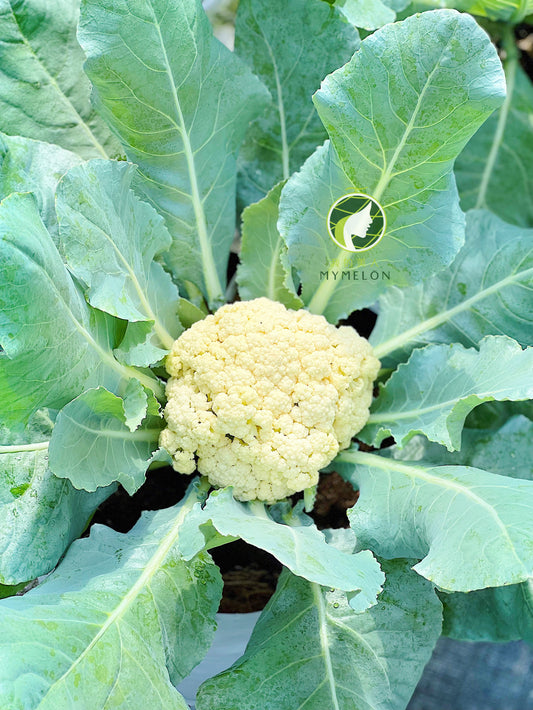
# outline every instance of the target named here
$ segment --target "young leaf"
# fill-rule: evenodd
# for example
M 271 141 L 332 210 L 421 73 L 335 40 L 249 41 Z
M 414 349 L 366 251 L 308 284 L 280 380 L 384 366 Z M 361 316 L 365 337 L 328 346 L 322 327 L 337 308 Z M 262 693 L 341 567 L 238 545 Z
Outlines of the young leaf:
M 327 74 L 346 62 L 360 43 L 357 31 L 344 22 L 339 12 L 319 0 L 291 0 L 290 4 L 282 0 L 241 0 L 238 9 L 235 32 L 235 51 L 252 69 L 268 88 L 272 98 L 267 108 L 250 126 L 239 155 L 239 196 L 244 205 L 258 201 L 277 183 L 288 178 L 326 137 L 326 131 L 309 99 Z
M 177 315 L 179 298 L 178 291 L 171 278 L 154 259 L 168 250 L 172 241 L 161 217 L 152 206 L 140 200 L 130 189 L 136 170 L 130 164 L 95 160 L 72 169 L 61 180 L 57 193 L 57 211 L 60 227 L 61 248 L 71 272 L 87 287 L 89 302 L 96 308 L 128 321 L 150 321 L 153 326 L 155 353 L 153 362 L 159 360 L 169 348 L 182 330 Z
M 505 45 L 507 56 L 504 62 L 507 85 L 507 94 L 504 104 L 477 132 L 457 159 L 455 171 L 463 209 L 487 207 L 507 222 L 528 227 L 533 226 L 533 176 L 530 167 L 533 160 L 533 137 L 531 129 L 533 118 L 533 88 L 530 79 L 520 67 L 515 43 L 513 27 L 505 28 L 509 36 Z
M 360 547 L 367 547 L 385 558 L 410 557 L 422 559 L 413 569 L 443 590 L 468 591 L 523 582 L 533 575 L 533 482 L 501 476 L 475 468 L 460 466 L 434 466 L 420 462 L 413 463 L 401 462 L 378 455 L 351 451 L 339 454 L 338 461 L 357 465 L 343 474 L 360 492 L 359 501 L 347 514 Z
M 466 241 L 451 267 L 421 284 L 402 290 L 393 287 L 381 297 L 378 319 L 370 339 L 376 354 L 385 366 L 391 366 L 407 358 L 413 348 L 430 343 L 446 343 L 459 342 L 466 346 L 477 345 L 485 335 L 508 335 L 518 341 L 522 346 L 533 345 L 533 318 L 530 305 L 530 292 L 533 288 L 533 253 L 531 246 L 533 231 L 511 226 L 485 211 L 467 213 Z
M 235 229 L 235 210 L 236 154 L 249 120 L 261 110 L 266 100 L 266 90 L 240 61 L 213 37 L 209 22 L 202 9 L 200 0 L 137 0 L 133 7 L 129 0 L 88 0 L 83 4 L 79 33 L 80 41 L 88 56 L 86 70 L 96 89 L 96 106 L 121 140 L 129 159 L 140 167 L 137 190 L 163 214 L 174 242 L 167 256 L 167 263 L 178 280 L 191 281 L 203 289 L 211 305 L 221 305 L 228 256 Z
M 533 422 L 522 415 L 512 416 L 499 430 L 464 429 L 462 435 L 462 445 L 460 451 L 449 452 L 444 447 L 428 442 L 423 436 L 414 436 L 404 448 L 392 447 L 383 450 L 383 454 L 398 460 L 417 461 L 422 460 L 427 463 L 463 465 L 482 469 L 505 476 L 533 480 Z
M 283 183 L 279 183 L 259 202 L 251 205 L 243 211 L 242 242 L 240 257 L 240 262 L 237 272 L 237 279 L 240 297 L 244 300 L 252 299 L 264 296 L 282 303 L 288 308 L 302 308 L 302 302 L 296 294 L 284 261 L 286 257 L 286 247 L 277 228 L 280 195 Z
M 332 586 L 349 591 L 358 591 L 351 601 L 353 608 L 360 612 L 373 604 L 384 580 L 384 576 L 372 554 L 366 550 L 353 555 L 341 551 L 327 544 L 323 534 L 313 525 L 295 527 L 278 523 L 269 516 L 263 504 L 259 503 L 244 504 L 234 499 L 230 487 L 211 493 L 204 510 L 198 511 L 193 523 L 195 527 L 211 521 L 216 530 L 223 536 L 240 537 L 250 544 L 268 551 L 293 572 L 313 582 Z M 192 548 L 189 554 L 197 551 Z
M 156 399 L 151 392 L 143 402 L 136 392 L 129 392 L 130 396 L 123 400 L 102 387 L 84 392 L 59 412 L 50 443 L 50 468 L 57 477 L 69 479 L 76 488 L 92 491 L 117 481 L 132 495 L 144 483 L 146 471 L 153 453 L 158 447 L 158 438 L 163 425 Z M 142 424 L 132 432 L 131 423 L 143 420 Z
M 25 595 L 4 600 L 0 605 L 0 705 L 6 708 L 39 706 L 40 710 L 79 707 L 101 710 L 121 707 L 130 710 L 143 710 L 147 707 L 186 710 L 187 706 L 174 686 L 201 660 L 212 640 L 222 583 L 219 572 L 206 552 L 185 564 L 177 553 L 176 544 L 183 519 L 197 498 L 194 490 L 179 506 L 146 514 L 128 534 L 121 534 L 103 526 L 93 526 L 90 537 L 75 542 L 58 568 L 45 582 Z
M 95 157 L 113 157 L 119 149 L 118 143 L 102 120 L 97 116 L 90 102 L 90 84 L 83 72 L 84 55 L 75 37 L 79 14 L 79 0 L 55 0 L 51 3 L 34 0 L 0 0 L 0 131 L 46 141 L 72 151 L 87 159 Z
M 49 572 L 53 569 L 69 544 L 80 535 L 93 512 L 116 488 L 112 486 L 92 494 L 77 490 L 67 481 L 56 478 L 48 469 L 48 447 L 52 423 L 38 413 L 27 430 L 19 436 L 4 429 L 0 430 L 0 528 L 0 583 L 11 585 L 26 582 Z
M 42 407 L 61 408 L 86 387 L 102 384 L 113 390 L 123 377 L 130 378 L 134 375 L 115 360 L 112 353 L 118 337 L 118 322 L 88 306 L 67 271 L 51 238 L 41 221 L 35 199 L 30 194 L 13 194 L 0 203 L 0 343 L 3 349 L 0 353 L 0 419 L 3 424 L 24 425 L 35 411 Z M 148 379 L 140 373 L 139 378 Z
M 257 623 L 245 653 L 231 668 L 206 682 L 199 688 L 197 710 L 218 710 L 222 707 L 244 707 L 248 710 L 292 710 L 297 707 L 313 710 L 356 708 L 360 710 L 404 710 L 441 632 L 441 606 L 430 584 L 410 571 L 404 560 L 385 563 L 386 583 L 376 605 L 363 613 L 354 613 L 344 594 L 309 582 L 284 570 L 275 593 Z
M 479 343 L 479 350 L 465 348 L 461 345 L 431 345 L 413 352 L 407 363 L 401 364 L 382 388 L 372 407 L 368 423 L 357 437 L 376 446 L 391 434 L 401 446 L 418 433 L 424 434 L 429 440 L 445 445 L 450 451 L 459 449 L 461 445 L 461 433 L 466 415 L 479 404 L 486 401 L 525 400 L 533 397 L 533 347 L 522 350 L 516 342 L 504 336 L 488 336 Z
M 329 76 L 313 99 L 334 145 L 312 156 L 297 175 L 289 180 L 281 195 L 279 228 L 289 247 L 289 261 L 298 271 L 303 287 L 302 299 L 311 311 L 335 321 L 361 306 L 371 304 L 388 285 L 408 286 L 450 264 L 465 236 L 452 171 L 454 160 L 476 130 L 504 98 L 504 76 L 497 54 L 489 39 L 471 17 L 442 9 L 415 15 L 402 22 L 385 26 L 363 41 L 360 49 L 349 63 Z M 327 216 L 333 201 L 351 191 L 369 194 L 383 206 L 386 218 L 385 236 L 370 251 L 354 252 L 340 249 L 327 234 Z M 334 182 L 334 200 L 324 186 Z M 431 35 L 434 41 L 422 44 L 421 38 Z
M 32 192 L 37 202 L 41 217 L 49 232 L 54 235 L 57 230 L 57 220 L 55 210 L 55 192 L 58 181 L 68 170 L 82 161 L 78 156 L 55 145 L 25 138 L 0 135 L 0 201 L 13 192 Z
M 334 0 L 335 5 L 345 17 L 347 21 L 357 27 L 369 30 L 374 30 L 382 26 L 395 20 L 396 14 L 390 6 L 391 2 L 383 2 L 380 0 L 353 0 Z

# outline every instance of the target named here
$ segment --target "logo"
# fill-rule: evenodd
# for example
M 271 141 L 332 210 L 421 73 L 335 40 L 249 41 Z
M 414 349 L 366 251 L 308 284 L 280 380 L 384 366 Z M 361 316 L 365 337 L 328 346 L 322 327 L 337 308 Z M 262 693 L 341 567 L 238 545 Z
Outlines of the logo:
M 330 208 L 327 219 L 328 232 L 333 240 L 340 248 L 352 252 L 364 251 L 373 248 L 381 239 L 386 229 L 386 219 L 384 211 L 380 204 L 373 198 L 363 193 L 352 193 L 339 198 Z

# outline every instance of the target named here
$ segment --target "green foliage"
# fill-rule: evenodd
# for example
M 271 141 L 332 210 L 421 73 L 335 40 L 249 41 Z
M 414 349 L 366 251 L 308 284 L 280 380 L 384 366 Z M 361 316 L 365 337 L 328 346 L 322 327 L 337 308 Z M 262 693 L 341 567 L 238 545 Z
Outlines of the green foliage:
M 221 593 L 221 575 L 205 552 L 190 563 L 183 562 L 175 550 L 180 527 L 190 506 L 198 499 L 193 488 L 183 503 L 173 508 L 144 515 L 126 537 L 103 526 L 93 527 L 90 538 L 74 542 L 59 568 L 45 582 L 22 597 L 7 598 L 0 609 L 0 656 L 2 660 L 0 700 L 3 707 L 39 707 L 45 709 L 75 707 L 142 709 L 149 701 L 155 708 L 162 702 L 165 708 L 185 710 L 187 705 L 174 687 L 202 657 L 211 642 L 215 626 L 214 616 Z M 19 688 L 21 675 L 25 680 Z
M 249 121 L 265 106 L 267 92 L 243 64 L 214 38 L 199 0 L 135 0 L 116 0 L 104 3 L 99 0 L 88 0 L 83 6 L 79 35 L 82 46 L 88 57 L 86 71 L 96 90 L 96 103 L 102 115 L 120 138 L 129 160 L 138 165 L 141 176 L 136 189 L 163 214 L 174 242 L 166 255 L 166 263 L 180 282 L 191 281 L 202 289 L 212 306 L 222 305 L 227 259 L 234 234 L 235 210 L 234 204 L 236 154 Z
M 233 705 L 258 710 L 268 707 L 289 710 L 304 702 L 309 708 L 348 708 L 398 710 L 405 707 L 418 681 L 422 667 L 428 660 L 441 629 L 441 608 L 431 585 L 411 571 L 405 560 L 384 564 L 388 581 L 377 605 L 362 613 L 353 613 L 345 594 L 325 588 L 284 571 L 275 594 L 264 610 L 255 628 L 245 653 L 231 668 L 203 684 L 198 695 L 197 710 L 215 710 Z
M 278 589 L 263 613 L 242 659 L 201 687 L 199 710 L 232 708 L 404 710 L 441 631 L 457 638 L 532 641 L 531 580 L 533 565 L 533 411 L 531 213 L 531 84 L 519 65 L 511 25 L 496 27 L 505 51 L 503 68 L 494 45 L 472 16 L 446 9 L 414 14 L 404 1 L 240 0 L 235 54 L 215 40 L 199 0 L 83 0 L 80 21 L 77 2 L 0 0 L 0 462 L 0 706 L 9 710 L 126 710 L 187 707 L 174 686 L 203 658 L 212 639 L 222 580 L 207 551 L 238 538 L 266 550 L 285 565 Z M 303 511 L 314 495 L 270 506 L 234 501 L 231 489 L 210 492 L 206 480 L 195 480 L 179 505 L 144 515 L 128 534 L 93 525 L 88 538 L 79 539 L 97 506 L 121 484 L 130 495 L 142 487 L 148 466 L 168 465 L 169 454 L 157 448 L 165 399 L 164 358 L 181 332 L 228 300 L 263 296 L 340 321 L 362 306 L 376 307 L 379 316 L 371 340 L 384 367 L 369 421 L 358 437 L 374 446 L 395 443 L 377 452 L 352 445 L 331 463 L 361 494 L 349 515 L 352 530 L 321 532 Z M 366 251 L 343 251 L 328 235 L 327 215 L 335 200 L 356 190 L 374 196 L 386 211 L 383 239 Z M 509 23 L 520 21 L 528 7 L 509 0 L 462 4 L 461 9 Z M 237 185 L 243 214 L 240 265 L 226 288 L 228 257 L 235 244 Z M 273 371 L 272 385 L 281 388 L 281 373 Z M 35 589 L 14 596 L 36 577 Z
M 388 25 L 367 38 L 348 64 L 327 77 L 313 101 L 333 143 L 314 152 L 301 171 L 291 178 L 283 189 L 280 206 L 280 229 L 289 246 L 289 262 L 297 269 L 303 285 L 302 299 L 312 312 L 324 314 L 332 322 L 344 317 L 356 308 L 372 304 L 389 283 L 386 279 L 370 280 L 365 289 L 354 288 L 353 280 L 342 278 L 342 273 L 371 266 L 379 271 L 387 269 L 394 284 L 406 286 L 439 271 L 451 262 L 464 241 L 464 218 L 458 203 L 452 171 L 454 160 L 478 127 L 504 99 L 504 76 L 494 49 L 473 19 L 448 10 L 414 16 L 401 23 Z M 323 225 L 333 200 L 353 191 L 371 195 L 383 205 L 387 219 L 385 235 L 369 254 L 340 250 L 324 231 Z M 433 39 L 419 54 L 420 36 L 431 32 Z
M 268 193 L 274 184 L 289 177 L 328 135 L 309 99 L 326 75 L 349 60 L 359 43 L 358 33 L 343 21 L 341 14 L 319 0 L 272 0 L 268 3 L 258 0 L 240 0 L 236 22 L 235 51 L 264 83 L 271 94 L 271 102 L 249 128 L 239 156 L 239 190 L 242 203 L 247 204 L 257 201 Z

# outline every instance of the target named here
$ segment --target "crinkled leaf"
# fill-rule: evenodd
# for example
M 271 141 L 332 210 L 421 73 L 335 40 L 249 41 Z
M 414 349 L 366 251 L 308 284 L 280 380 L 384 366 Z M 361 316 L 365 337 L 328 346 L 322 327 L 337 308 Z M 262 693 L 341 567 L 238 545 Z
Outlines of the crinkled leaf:
M 8 598 L 15 595 L 21 591 L 25 588 L 26 584 L 25 582 L 14 586 L 0 585 L 0 599 Z
M 150 392 L 143 404 L 139 401 L 138 392 L 130 391 L 124 400 L 101 387 L 85 392 L 72 401 L 59 412 L 50 443 L 50 468 L 57 477 L 69 479 L 75 487 L 91 491 L 118 481 L 131 496 L 142 485 L 152 455 L 158 447 L 158 438 L 163 425 L 157 402 Z M 147 405 L 149 411 L 139 427 L 131 432 L 131 423 L 140 420 Z
M 440 634 L 442 619 L 441 606 L 430 584 L 409 570 L 405 560 L 384 563 L 387 579 L 377 604 L 363 613 L 353 613 L 344 593 L 327 589 L 284 571 L 275 594 L 269 602 L 256 625 L 245 653 L 230 669 L 207 681 L 199 688 L 197 710 L 217 710 L 221 707 L 245 707 L 249 710 L 293 710 L 298 707 L 314 710 L 353 708 L 363 710 L 404 710 Z
M 15 435 L 5 430 L 0 430 L 0 579 L 3 584 L 13 585 L 27 581 L 47 573 L 53 569 L 69 544 L 82 533 L 88 520 L 99 504 L 115 490 L 113 486 L 92 493 L 76 490 L 68 481 L 56 478 L 48 469 L 48 447 L 50 435 L 49 427 L 32 426 L 21 435 Z
M 334 586 L 347 591 L 360 591 L 350 600 L 354 609 L 362 611 L 374 603 L 384 579 L 378 563 L 369 551 L 365 550 L 355 555 L 345 553 L 327 544 L 323 534 L 313 525 L 295 527 L 278 523 L 269 516 L 262 504 L 245 504 L 234 499 L 230 487 L 211 493 L 204 509 L 197 512 L 192 525 L 196 527 L 209 521 L 222 536 L 240 537 L 250 544 L 266 550 L 294 573 L 319 584 Z M 203 547 L 201 539 L 195 547 L 191 547 L 187 557 Z
M 283 189 L 280 204 L 280 232 L 288 244 L 290 262 L 298 271 L 303 287 L 302 298 L 312 312 L 322 313 L 333 322 L 359 307 L 371 304 L 389 285 L 406 286 L 439 271 L 451 262 L 464 240 L 464 218 L 460 210 L 452 170 L 454 160 L 474 132 L 502 101 L 505 89 L 502 66 L 489 39 L 471 17 L 444 9 L 415 15 L 399 23 L 387 25 L 363 41 L 360 49 L 349 63 L 326 78 L 313 100 L 334 144 L 315 153 Z M 370 250 L 355 253 L 340 249 L 327 234 L 327 215 L 333 202 L 349 192 L 363 192 L 376 198 L 384 207 L 387 225 L 384 238 Z M 422 41 L 430 35 L 432 42 Z
M 244 300 L 265 296 L 273 300 L 279 301 L 289 308 L 297 309 L 302 307 L 301 299 L 297 296 L 284 260 L 286 256 L 286 247 L 277 228 L 279 204 L 282 182 L 274 188 L 259 202 L 249 206 L 243 211 L 242 242 L 237 278 L 240 296 Z
M 162 708 L 166 710 L 185 710 L 187 705 L 174 687 L 203 657 L 213 638 L 216 612 L 222 587 L 219 572 L 205 552 L 188 563 L 182 562 L 176 547 L 180 526 L 192 502 L 188 497 L 182 505 L 145 515 L 129 533 L 121 534 L 103 526 L 93 526 L 90 538 L 74 542 L 61 565 L 45 582 L 25 595 L 2 601 L 0 605 L 0 705 L 5 708 L 37 707 L 41 710 L 77 707 L 94 710 Z
M 363 441 L 377 445 L 391 434 L 401 446 L 419 432 L 430 440 L 445 445 L 450 451 L 461 447 L 461 433 L 466 415 L 481 402 L 497 400 L 525 400 L 533 397 L 533 347 L 522 350 L 516 342 L 504 336 L 488 336 L 480 342 L 479 349 L 466 349 L 461 345 L 431 345 L 413 352 L 407 363 L 401 364 L 382 388 L 378 397 L 373 403 L 368 423 L 358 436 Z
M 36 198 L 41 217 L 48 230 L 53 234 L 57 231 L 57 220 L 55 210 L 55 192 L 58 181 L 68 170 L 82 161 L 78 156 L 55 145 L 25 138 L 0 135 L 0 200 L 14 192 L 32 192 Z
M 236 22 L 235 51 L 252 69 L 268 88 L 272 97 L 269 105 L 250 126 L 239 155 L 239 195 L 243 206 L 258 201 L 277 183 L 288 178 L 326 137 L 326 132 L 310 99 L 326 75 L 347 61 L 359 44 L 358 33 L 343 20 L 340 13 L 318 0 L 247 0 L 240 0 Z
M 41 220 L 35 199 L 29 194 L 14 194 L 0 203 L 0 343 L 3 349 L 0 353 L 0 419 L 3 424 L 21 425 L 27 422 L 33 412 L 42 407 L 60 408 L 87 387 L 103 384 L 113 390 L 122 376 L 132 377 L 113 357 L 112 348 L 116 345 L 118 322 L 88 306 L 65 267 L 55 246 Z
M 531 129 L 533 118 L 533 89 L 530 79 L 518 64 L 518 58 L 514 55 L 505 63 L 507 84 L 507 97 L 502 107 L 480 128 L 457 159 L 455 171 L 463 209 L 486 207 L 508 222 L 527 227 L 533 226 L 533 176 L 530 167 L 533 160 L 533 133 Z
M 445 447 L 429 442 L 423 436 L 414 436 L 404 448 L 392 447 L 384 449 L 382 453 L 399 460 L 430 462 L 436 464 L 452 464 L 470 466 L 514 478 L 533 480 L 533 422 L 524 416 L 518 415 L 510 418 L 499 430 L 463 429 L 461 451 L 448 452 Z
M 94 157 L 112 157 L 119 149 L 119 144 L 90 104 L 90 84 L 83 72 L 84 55 L 76 39 L 76 32 L 79 14 L 79 0 L 55 0 L 48 2 L 41 0 L 0 0 L 0 130 L 6 133 L 47 141 L 72 151 L 86 159 Z
M 533 231 L 509 225 L 487 211 L 474 211 L 467 215 L 466 242 L 449 269 L 416 286 L 402 290 L 393 287 L 381 297 L 378 319 L 370 339 L 376 354 L 385 366 L 391 366 L 400 360 L 406 359 L 413 348 L 433 342 L 440 343 L 459 342 L 466 346 L 476 345 L 486 335 L 508 335 L 518 341 L 522 346 L 533 345 L 533 321 L 531 292 L 533 288 L 533 251 L 531 247 Z
M 178 315 L 178 291 L 171 278 L 154 259 L 169 249 L 172 240 L 161 217 L 152 206 L 140 200 L 131 190 L 131 184 L 136 172 L 134 166 L 123 163 L 95 160 L 70 170 L 60 182 L 57 193 L 57 212 L 60 225 L 61 248 L 71 271 L 87 288 L 89 301 L 95 307 L 127 321 L 152 321 L 150 342 L 157 348 L 155 361 L 161 359 L 160 350 L 168 350 L 181 331 Z
M 408 557 L 422 560 L 413 568 L 443 590 L 466 591 L 523 582 L 533 575 L 533 481 L 514 479 L 466 466 L 435 466 L 421 462 L 402 462 L 377 455 L 354 451 L 340 454 L 338 460 L 355 464 L 350 471 L 344 469 L 343 474 L 361 492 L 357 504 L 349 510 L 348 516 L 360 546 L 370 548 L 378 555 L 387 558 Z
M 443 634 L 459 640 L 472 641 L 506 642 L 521 639 L 533 644 L 533 577 L 526 582 L 519 584 L 480 590 L 468 593 L 440 594 L 444 612 Z
M 235 228 L 236 154 L 249 121 L 261 110 L 266 100 L 266 90 L 241 61 L 215 39 L 199 0 L 180 0 L 170 3 L 166 0 L 85 0 L 78 35 L 88 58 L 86 70 L 96 89 L 95 99 L 98 109 L 122 141 L 129 159 L 140 167 L 137 190 L 163 214 L 173 239 L 173 245 L 166 257 L 167 263 L 179 281 L 189 280 L 201 287 L 211 304 L 221 305 L 227 262 Z

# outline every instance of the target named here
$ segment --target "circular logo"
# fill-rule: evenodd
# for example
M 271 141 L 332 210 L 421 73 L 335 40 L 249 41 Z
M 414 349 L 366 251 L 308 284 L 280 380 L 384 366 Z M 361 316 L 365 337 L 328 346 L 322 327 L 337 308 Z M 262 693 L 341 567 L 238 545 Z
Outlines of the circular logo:
M 381 239 L 386 229 L 386 219 L 384 210 L 376 200 L 368 195 L 361 193 L 352 193 L 339 198 L 330 208 L 327 219 L 327 225 L 330 236 L 337 245 L 343 249 L 352 252 L 364 251 L 373 248 Z

